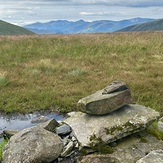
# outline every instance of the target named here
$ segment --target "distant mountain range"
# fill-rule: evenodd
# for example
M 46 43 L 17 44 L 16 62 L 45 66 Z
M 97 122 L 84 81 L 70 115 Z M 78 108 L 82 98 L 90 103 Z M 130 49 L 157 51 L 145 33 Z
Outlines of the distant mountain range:
M 125 32 L 140 31 L 158 31 L 163 30 L 163 19 L 160 19 L 152 21 L 145 23 L 139 24 L 130 26 L 119 30 L 116 32 Z
M 81 20 L 74 22 L 65 20 L 49 21 L 51 22 L 42 23 L 38 22 L 36 23 L 30 24 L 23 26 L 25 28 L 32 31 L 33 32 L 39 34 L 63 34 L 82 33 L 96 33 L 113 32 L 121 29 L 132 25 L 139 24 L 152 21 L 155 19 L 145 18 L 134 18 L 132 19 L 118 21 L 104 20 L 95 21 L 91 22 L 87 22 L 83 20 Z
M 27 29 L 14 25 L 1 20 L 0 21 L 0 35 L 28 35 L 35 34 L 33 32 Z

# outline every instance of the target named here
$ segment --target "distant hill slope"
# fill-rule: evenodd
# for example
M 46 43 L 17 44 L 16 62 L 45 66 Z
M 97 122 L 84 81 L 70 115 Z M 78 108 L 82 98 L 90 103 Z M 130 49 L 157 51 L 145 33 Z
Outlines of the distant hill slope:
M 89 22 L 88 22 L 81 20 L 75 22 L 64 20 L 51 21 L 46 23 L 40 23 L 40 22 L 27 25 L 23 26 L 25 28 L 34 32 L 38 34 L 51 34 L 55 33 L 62 34 L 81 33 L 100 33 L 109 32 L 113 32 L 115 31 L 131 25 L 138 24 L 151 21 L 155 19 L 143 18 L 134 18 L 132 19 L 118 21 L 104 20 Z
M 0 20 L 0 35 L 26 35 L 35 34 L 33 32 L 21 27 L 8 23 L 4 21 Z
M 118 32 L 123 32 L 138 31 L 158 31 L 163 30 L 163 19 L 158 19 L 160 20 L 155 20 L 150 22 L 139 24 L 130 26 L 117 31 Z

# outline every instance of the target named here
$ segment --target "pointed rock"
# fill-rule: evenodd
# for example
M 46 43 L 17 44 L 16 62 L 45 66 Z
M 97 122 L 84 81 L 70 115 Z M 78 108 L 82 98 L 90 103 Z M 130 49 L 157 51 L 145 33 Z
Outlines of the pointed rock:
M 127 85 L 123 82 L 119 81 L 113 81 L 111 84 L 104 88 L 102 94 L 108 94 L 116 92 L 123 91 L 129 89 Z

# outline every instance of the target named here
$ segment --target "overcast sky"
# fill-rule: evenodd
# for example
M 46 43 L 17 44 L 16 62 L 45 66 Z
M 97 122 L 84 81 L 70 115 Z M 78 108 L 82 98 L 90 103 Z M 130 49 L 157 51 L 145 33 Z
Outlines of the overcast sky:
M 76 21 L 82 19 L 86 21 L 103 20 L 120 20 L 133 18 L 137 17 L 150 18 L 163 18 L 163 0 L 0 0 L 0 20 L 2 20 L 19 25 L 29 24 L 35 22 L 47 22 L 53 20 L 63 20 Z

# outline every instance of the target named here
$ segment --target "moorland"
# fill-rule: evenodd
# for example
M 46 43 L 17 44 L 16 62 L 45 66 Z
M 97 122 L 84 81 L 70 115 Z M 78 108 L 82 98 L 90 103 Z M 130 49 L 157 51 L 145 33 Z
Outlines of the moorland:
M 106 86 L 114 80 L 120 80 L 126 83 L 130 88 L 135 102 L 152 108 L 158 111 L 162 114 L 163 112 L 163 56 L 163 32 L 133 32 L 131 33 L 116 33 L 94 34 L 58 35 L 4 36 L 0 36 L 0 111 L 7 113 L 13 113 L 17 112 L 26 113 L 37 111 L 47 111 L 68 112 L 73 110 L 77 110 L 76 104 L 80 98 L 87 96 Z

